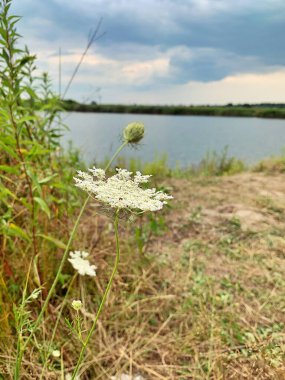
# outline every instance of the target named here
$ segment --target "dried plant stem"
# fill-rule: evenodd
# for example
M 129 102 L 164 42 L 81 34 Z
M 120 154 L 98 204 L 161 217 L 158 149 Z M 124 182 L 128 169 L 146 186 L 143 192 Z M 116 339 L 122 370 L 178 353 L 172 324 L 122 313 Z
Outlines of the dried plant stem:
M 116 243 L 116 257 L 114 267 L 110 278 L 102 299 L 100 304 L 92 326 L 84 343 L 79 356 L 74 372 L 73 372 L 71 380 L 74 380 L 76 377 L 80 368 L 80 366 L 84 358 L 84 355 L 89 342 L 94 331 L 98 320 L 103 308 L 110 290 L 114 279 L 114 277 L 117 271 L 120 258 L 120 247 L 119 243 L 118 224 L 119 219 L 118 215 L 119 213 L 119 209 L 118 209 L 115 216 L 114 224 Z

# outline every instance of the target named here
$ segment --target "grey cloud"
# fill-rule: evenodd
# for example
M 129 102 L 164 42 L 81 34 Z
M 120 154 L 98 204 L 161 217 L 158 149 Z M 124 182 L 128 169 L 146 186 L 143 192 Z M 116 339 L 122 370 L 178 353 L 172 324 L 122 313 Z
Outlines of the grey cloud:
M 104 38 L 97 42 L 94 48 L 106 56 L 121 60 L 144 60 L 168 53 L 176 48 L 176 54 L 172 54 L 170 60 L 170 74 L 163 79 L 180 83 L 185 83 L 191 80 L 208 81 L 219 80 L 230 74 L 249 71 L 266 71 L 270 67 L 285 65 L 285 50 L 283 46 L 283 37 L 285 33 L 285 2 L 281 0 L 265 0 L 258 2 L 243 0 L 236 0 L 234 4 L 227 0 L 206 1 L 192 0 L 128 0 L 123 1 L 81 0 L 81 2 L 50 0 L 43 1 L 35 0 L 23 0 L 13 5 L 18 13 L 24 16 L 23 23 L 29 23 L 29 31 L 31 31 L 33 23 L 39 16 L 51 20 L 52 28 L 41 28 L 37 24 L 36 37 L 51 41 L 55 45 L 66 39 L 66 48 L 72 49 L 74 45 L 84 47 L 88 30 L 95 25 L 100 16 L 104 17 L 103 28 L 107 32 Z M 182 45 L 185 50 L 179 49 Z
M 171 52 L 169 77 L 174 83 L 185 83 L 191 81 L 195 81 L 204 82 L 221 80 L 226 76 L 233 74 L 238 74 L 248 72 L 259 72 L 266 71 L 267 67 L 258 59 L 255 57 L 249 57 L 238 56 L 237 54 L 219 49 L 205 48 L 196 48 L 190 49 L 186 47 L 180 47 Z

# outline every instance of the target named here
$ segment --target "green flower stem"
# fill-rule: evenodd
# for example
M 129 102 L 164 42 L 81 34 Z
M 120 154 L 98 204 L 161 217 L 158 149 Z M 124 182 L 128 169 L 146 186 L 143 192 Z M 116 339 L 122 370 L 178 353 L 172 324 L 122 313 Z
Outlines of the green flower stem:
M 90 194 L 86 199 L 81 209 L 73 228 L 67 244 L 61 261 L 55 278 L 47 296 L 45 300 L 40 313 L 37 319 L 34 324 L 29 337 L 26 341 L 24 347 L 24 351 L 25 349 L 29 343 L 34 333 L 38 327 L 42 320 L 44 314 L 48 306 L 49 301 L 52 296 L 56 286 L 58 282 L 64 265 L 68 256 L 70 247 L 76 232 L 80 220 L 85 209 L 90 198 Z
M 16 362 L 16 368 L 20 368 L 21 363 L 24 352 L 26 348 L 30 342 L 36 330 L 39 326 L 43 318 L 45 312 L 48 306 L 49 301 L 52 296 L 56 286 L 58 282 L 63 268 L 69 253 L 70 246 L 75 236 L 76 231 L 84 211 L 91 197 L 90 194 L 86 199 L 82 207 L 74 225 L 70 236 L 61 261 L 55 278 L 42 307 L 41 311 L 32 328 L 30 334 L 22 348 L 21 354 L 17 355 Z M 107 165 L 105 169 L 107 171 L 114 160 L 121 151 L 127 144 L 125 141 L 118 149 L 113 156 Z M 19 380 L 19 374 L 15 372 L 14 380 Z
M 60 309 L 58 313 L 54 328 L 53 329 L 52 336 L 49 342 L 47 352 L 45 359 L 44 366 L 42 370 L 40 379 L 38 380 L 42 380 L 44 373 L 45 369 L 47 368 L 48 360 L 51 354 L 51 349 L 55 336 L 57 330 L 62 314 L 64 308 L 67 302 L 67 297 L 69 294 L 76 279 L 78 275 L 78 273 L 75 273 L 75 274 L 72 278 L 69 285 L 63 301 L 62 302 Z
M 105 171 L 107 171 L 114 160 L 118 155 L 121 151 L 128 143 L 126 140 L 118 149 L 113 156 L 105 168 Z
M 17 347 L 16 360 L 14 374 L 14 379 L 18 379 L 20 375 L 21 363 L 23 356 L 24 352 L 23 341 L 23 318 L 25 311 L 24 309 L 25 305 L 29 278 L 32 264 L 31 260 L 29 267 L 23 292 L 21 304 L 19 310 L 15 313 L 19 314 L 16 317 L 17 320 L 16 325 L 17 333 L 18 337 L 17 342 Z
M 76 377 L 80 368 L 80 366 L 84 358 L 84 355 L 88 344 L 90 340 L 95 328 L 98 320 L 103 308 L 112 285 L 114 277 L 117 271 L 120 258 L 120 247 L 119 243 L 118 224 L 119 219 L 118 214 L 119 214 L 119 210 L 117 210 L 115 217 L 114 224 L 116 243 L 116 257 L 114 267 L 110 278 L 102 299 L 100 304 L 92 326 L 84 343 L 79 356 L 76 366 L 72 375 L 72 376 L 71 380 L 74 380 Z
M 76 314 L 76 325 L 77 331 L 76 331 L 79 339 L 83 344 L 82 331 L 81 326 L 81 322 L 79 312 L 77 309 Z

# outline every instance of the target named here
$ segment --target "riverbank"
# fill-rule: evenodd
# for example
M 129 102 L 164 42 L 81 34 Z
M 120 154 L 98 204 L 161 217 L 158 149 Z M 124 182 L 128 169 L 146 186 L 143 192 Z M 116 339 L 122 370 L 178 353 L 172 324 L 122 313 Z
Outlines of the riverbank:
M 184 179 L 168 179 L 160 183 L 173 194 L 174 198 L 169 209 L 157 215 L 147 216 L 133 224 L 122 225 L 122 257 L 114 288 L 102 317 L 102 323 L 93 339 L 89 371 L 96 377 L 125 373 L 155 380 L 190 379 L 202 380 L 207 379 L 282 379 L 285 373 L 283 361 L 284 291 L 284 254 L 285 174 L 271 175 L 260 173 L 247 172 L 231 176 Z M 96 216 L 91 210 L 83 221 L 80 235 L 84 236 L 85 244 L 93 246 L 92 257 L 98 268 L 98 288 L 92 292 L 97 293 L 108 273 L 107 262 L 112 262 L 114 244 L 109 226 L 109 219 L 103 216 Z M 86 301 L 86 310 L 93 310 L 92 299 Z M 93 316 L 84 311 L 88 326 Z M 67 343 L 62 335 L 62 345 Z
M 161 331 L 152 341 L 152 330 L 144 330 L 144 339 L 151 341 L 151 346 L 145 346 L 153 356 L 138 359 L 146 375 L 153 379 L 243 379 L 280 379 L 284 377 L 285 371 L 283 359 L 284 336 L 283 329 L 285 321 L 283 312 L 284 306 L 284 232 L 285 198 L 284 175 L 267 175 L 249 172 L 227 177 L 216 177 L 206 180 L 183 180 L 168 182 L 174 196 L 173 208 L 165 218 L 166 230 L 161 238 L 153 238 L 147 251 L 152 253 L 160 263 L 161 267 L 152 280 L 153 271 L 149 271 L 149 280 L 145 278 L 149 290 L 156 283 L 155 292 L 147 294 L 145 301 L 140 303 L 140 315 L 149 316 L 152 312 L 152 318 L 160 321 Z M 151 376 L 151 370 L 156 372 L 156 376 Z
M 107 113 L 147 114 L 154 115 L 182 115 L 205 116 L 212 116 L 255 117 L 262 118 L 285 119 L 285 104 L 255 104 L 251 105 L 247 104 L 239 105 L 234 105 L 230 104 L 222 106 L 194 106 L 172 105 L 158 106 L 160 105 L 133 105 L 111 104 L 95 104 L 97 103 L 86 104 L 80 103 L 73 100 L 62 101 L 62 106 L 65 111 L 82 112 Z
M 284 311 L 285 193 L 285 158 L 281 157 L 263 161 L 250 170 L 245 169 L 238 160 L 215 157 L 196 168 L 171 170 L 163 160 L 144 165 L 136 160 L 132 162 L 132 170 L 142 169 L 145 173 L 153 174 L 152 185 L 173 195 L 173 200 L 162 212 L 142 216 L 132 221 L 122 220 L 120 224 L 121 248 L 121 260 L 113 287 L 88 350 L 88 361 L 85 365 L 86 378 L 107 378 L 120 379 L 119 374 L 141 375 L 143 380 L 178 379 L 212 380 L 281 379 L 285 374 L 284 360 Z M 45 320 L 45 335 L 50 338 L 61 305 L 65 302 L 63 314 L 65 318 L 72 318 L 71 302 L 76 299 L 82 299 L 84 306 L 80 313 L 84 330 L 88 330 L 94 317 L 94 311 L 101 299 L 113 266 L 115 247 L 114 233 L 111 221 L 92 201 L 81 220 L 74 248 L 84 247 L 90 254 L 90 261 L 97 265 L 97 276 L 94 281 L 80 278 L 66 297 L 66 291 L 74 273 L 67 264 L 56 296 L 51 299 L 50 308 Z M 15 297 L 14 278 L 24 275 L 20 269 L 24 265 L 28 268 L 28 257 L 19 260 L 18 250 L 13 250 L 8 260 L 4 260 L 3 271 L 7 286 L 2 286 L 4 303 L 1 317 L 0 364 L 7 374 L 12 374 L 15 354 L 13 344 L 14 329 L 10 319 Z M 59 262 L 67 233 L 73 223 L 76 206 L 74 202 L 80 202 L 80 192 L 70 193 L 68 201 L 69 215 L 60 223 L 58 207 L 54 202 L 48 224 L 54 236 L 42 246 L 42 253 L 50 259 L 46 263 L 46 273 L 52 276 L 52 262 Z M 61 349 L 66 365 L 66 371 L 71 372 L 81 345 L 76 336 L 71 334 L 63 319 L 59 324 L 53 350 Z M 22 372 L 24 379 L 39 378 L 43 368 L 40 358 L 30 349 L 26 354 Z M 60 359 L 53 356 L 43 374 L 47 380 L 57 379 L 61 376 Z

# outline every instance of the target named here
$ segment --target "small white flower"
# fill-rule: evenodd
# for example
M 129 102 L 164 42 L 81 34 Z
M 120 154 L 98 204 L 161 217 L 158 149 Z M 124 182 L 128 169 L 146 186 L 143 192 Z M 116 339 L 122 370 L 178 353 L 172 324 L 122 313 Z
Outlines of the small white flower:
M 30 295 L 28 299 L 31 300 L 36 300 L 39 296 L 41 293 L 41 289 L 39 288 L 34 290 L 33 291 Z
M 86 252 L 82 251 L 77 251 L 73 252 L 70 252 L 70 257 L 68 260 L 72 265 L 75 270 L 77 270 L 80 275 L 96 276 L 96 271 L 97 267 L 95 265 L 91 265 L 88 259 L 86 258 L 90 255 Z
M 123 374 L 121 375 L 113 376 L 112 375 L 111 380 L 145 380 L 145 378 L 140 375 L 131 376 L 127 374 Z
M 59 350 L 53 350 L 52 352 L 52 356 L 56 358 L 59 358 L 61 354 Z
M 104 180 L 105 178 L 105 171 L 103 169 L 97 168 L 94 167 L 94 168 L 88 170 L 93 174 L 93 176 L 98 178 L 100 180 Z
M 76 185 L 103 203 L 108 205 L 113 208 L 120 209 L 150 211 L 156 211 L 162 209 L 167 200 L 172 199 L 173 197 L 155 189 L 145 189 L 140 187 L 140 184 L 147 183 L 151 175 L 143 175 L 139 172 L 137 172 L 132 179 L 132 172 L 130 172 L 125 169 L 117 169 L 117 174 L 110 177 L 106 178 L 104 170 L 94 168 L 89 170 L 93 175 L 93 176 L 85 172 L 78 171 L 78 178 L 74 178 Z
M 68 374 L 70 373 L 66 374 L 65 379 L 66 380 L 71 380 L 72 378 L 72 374 Z M 80 380 L 79 376 L 77 376 L 76 375 L 75 380 Z
M 73 300 L 72 305 L 73 309 L 77 311 L 81 309 L 82 308 L 82 304 L 81 300 Z

